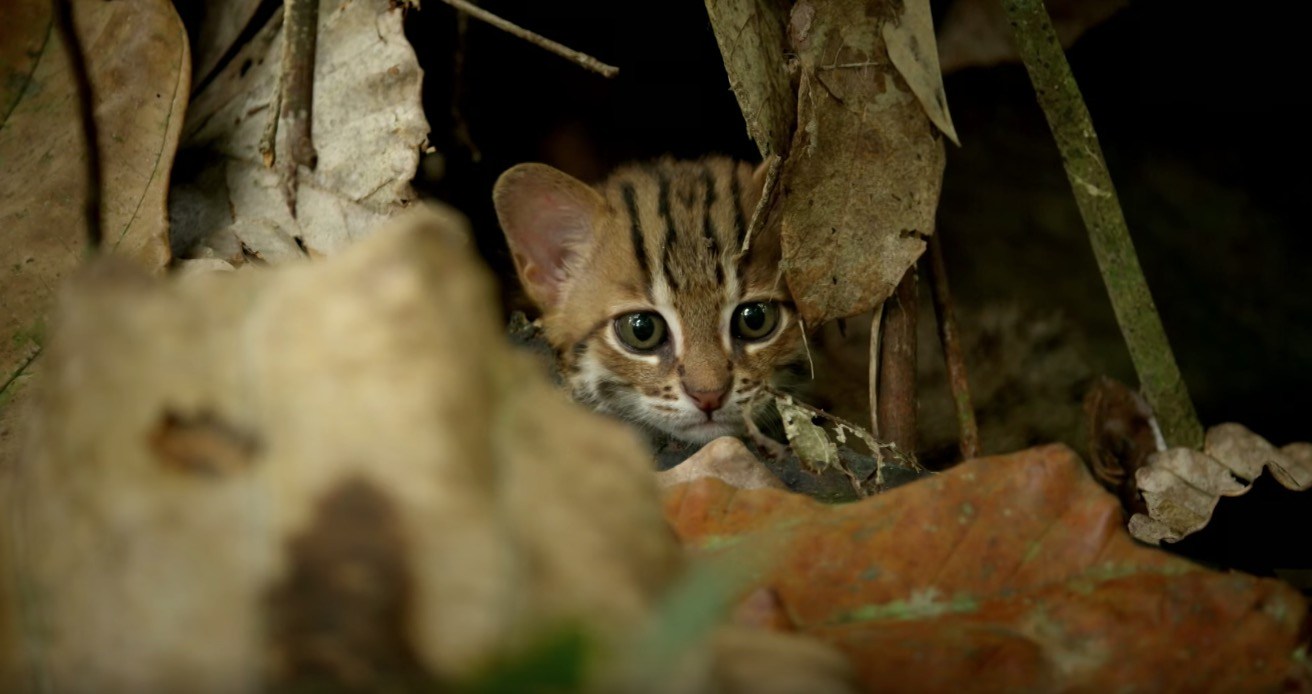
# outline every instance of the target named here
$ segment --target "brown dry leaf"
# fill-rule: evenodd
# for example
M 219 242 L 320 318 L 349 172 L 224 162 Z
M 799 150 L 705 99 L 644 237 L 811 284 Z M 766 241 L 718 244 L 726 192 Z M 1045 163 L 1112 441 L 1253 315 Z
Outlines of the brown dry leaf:
M 890 60 L 881 26 L 896 19 L 882 14 L 890 5 L 876 0 L 843 0 L 828 3 L 800 0 L 793 9 L 789 27 L 790 41 L 800 64 L 798 127 L 778 185 L 787 194 L 769 223 L 781 224 L 784 276 L 806 324 L 812 325 L 866 311 L 884 300 L 925 248 L 925 238 L 932 233 L 944 162 L 943 144 L 920 102 Z
M 882 29 L 889 57 L 921 104 L 932 122 L 955 144 L 961 145 L 949 112 L 940 66 L 929 0 L 903 0 L 901 15 L 894 21 L 884 23 Z
M 348 3 L 322 0 L 316 60 L 312 133 L 319 160 L 315 170 L 300 169 L 296 214 L 294 218 L 279 188 L 277 169 L 265 166 L 260 148 L 276 97 L 282 44 L 282 12 L 276 13 L 195 98 L 185 131 L 187 175 L 175 182 L 170 211 L 175 217 L 174 250 L 188 258 L 219 258 L 237 266 L 252 258 L 274 263 L 334 253 L 369 233 L 416 198 L 410 186 L 428 130 L 421 102 L 422 72 L 403 30 L 403 7 L 387 0 L 362 0 Z M 284 138 L 287 129 L 281 126 L 276 137 Z
M 1283 486 L 1294 491 L 1305 491 L 1312 487 L 1312 443 L 1294 443 L 1279 449 L 1241 425 L 1228 422 L 1208 429 L 1203 452 L 1182 448 L 1169 449 L 1151 457 L 1148 465 L 1136 471 L 1136 481 L 1147 507 L 1147 513 L 1137 513 L 1129 520 L 1129 530 L 1136 538 L 1148 543 L 1175 542 L 1206 527 L 1222 496 L 1239 496 L 1250 490 L 1254 480 L 1266 470 Z
M 1136 544 L 1120 525 L 1120 505 L 1091 479 L 1076 455 L 1061 445 L 966 462 L 945 473 L 856 503 L 833 506 L 779 490 L 735 490 L 707 478 L 666 490 L 666 515 L 684 542 L 712 554 L 722 552 L 774 562 L 741 593 L 771 588 L 800 633 L 816 636 L 848 653 L 867 689 L 883 691 L 1264 691 L 1310 684 L 1307 671 L 1298 669 L 1307 604 L 1297 592 L 1279 581 L 1211 571 L 1167 553 Z
M 984 67 L 1006 62 L 1019 62 L 1019 57 L 1015 50 L 1002 6 L 994 0 L 955 0 L 948 8 L 938 39 L 938 50 L 944 74 L 974 66 Z M 1045 4 L 1062 45 L 1068 48 L 1087 30 L 1105 21 L 1127 5 L 1127 0 L 1046 0 Z
M 748 131 L 764 157 L 786 154 L 796 121 L 796 95 L 788 75 L 784 52 L 785 47 L 784 30 L 789 4 L 782 0 L 706 0 L 706 6 L 728 75 L 730 86 L 737 98 L 745 119 Z
M 0 150 L 0 259 L 0 390 L 6 387 L 38 353 L 46 314 L 59 281 L 84 260 L 86 231 L 84 215 L 85 161 L 78 99 L 62 42 L 53 28 L 47 0 L 14 0 L 4 4 L 0 35 Z M 163 0 L 121 3 L 85 0 L 73 3 L 75 24 L 84 47 L 96 100 L 95 109 L 102 159 L 105 248 L 132 258 L 151 271 L 161 270 L 170 260 L 165 202 L 169 175 L 187 101 L 190 67 L 186 35 L 170 3 Z

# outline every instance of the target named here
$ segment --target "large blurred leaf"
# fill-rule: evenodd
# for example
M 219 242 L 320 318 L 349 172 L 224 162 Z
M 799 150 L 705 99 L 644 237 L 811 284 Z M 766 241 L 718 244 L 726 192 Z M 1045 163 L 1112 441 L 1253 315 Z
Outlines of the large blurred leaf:
M 21 372 L 39 350 L 44 317 L 58 281 L 82 261 L 85 244 L 84 196 L 86 171 L 77 97 L 62 41 L 52 29 L 48 0 L 7 0 L 0 11 L 0 165 L 0 329 L 0 389 Z M 93 89 L 104 176 L 103 205 L 106 249 L 132 257 L 153 271 L 162 269 L 169 260 L 165 203 L 169 175 L 187 100 L 190 65 L 186 36 L 171 4 L 162 0 L 111 3 L 82 0 L 73 3 L 75 24 L 85 50 Z
M 857 503 L 831 507 L 801 496 L 771 489 L 738 490 L 709 478 L 667 490 L 666 515 L 685 542 L 708 551 L 756 552 L 774 559 L 775 565 L 746 590 L 768 587 L 778 595 L 782 610 L 800 631 L 825 639 L 849 653 L 868 687 L 886 691 L 1118 691 L 1272 690 L 1306 674 L 1296 655 L 1307 604 L 1294 590 L 1277 581 L 1210 571 L 1165 553 L 1135 544 L 1122 528 L 1120 506 L 1089 477 L 1079 459 L 1066 447 L 1053 446 L 968 462 L 948 472 Z

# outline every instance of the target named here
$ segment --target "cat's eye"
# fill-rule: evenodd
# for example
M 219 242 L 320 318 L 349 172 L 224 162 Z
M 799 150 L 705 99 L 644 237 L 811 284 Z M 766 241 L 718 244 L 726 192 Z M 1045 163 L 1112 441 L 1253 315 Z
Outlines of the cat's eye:
M 753 341 L 764 339 L 773 333 L 779 321 L 780 311 L 778 304 L 773 302 L 753 302 L 743 304 L 737 307 L 734 312 L 731 325 L 732 334 L 738 339 Z
M 616 319 L 615 326 L 616 334 L 625 345 L 637 351 L 649 351 L 655 349 L 665 342 L 667 334 L 667 329 L 665 321 L 659 314 L 652 312 L 637 312 L 624 315 Z

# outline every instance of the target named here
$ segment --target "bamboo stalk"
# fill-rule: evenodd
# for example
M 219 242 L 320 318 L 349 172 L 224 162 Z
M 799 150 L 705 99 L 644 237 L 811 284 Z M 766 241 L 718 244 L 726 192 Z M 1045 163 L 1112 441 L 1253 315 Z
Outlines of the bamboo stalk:
M 891 442 L 908 455 L 914 455 L 917 449 L 917 407 L 916 376 L 917 340 L 916 323 L 917 315 L 917 272 L 914 264 L 907 272 L 885 304 L 879 375 L 877 415 L 881 439 Z
M 1116 316 L 1140 380 L 1140 384 L 1169 446 L 1201 447 L 1204 435 L 1146 282 L 1135 251 L 1088 112 L 1042 0 L 1002 0 L 1019 51 L 1055 139 Z

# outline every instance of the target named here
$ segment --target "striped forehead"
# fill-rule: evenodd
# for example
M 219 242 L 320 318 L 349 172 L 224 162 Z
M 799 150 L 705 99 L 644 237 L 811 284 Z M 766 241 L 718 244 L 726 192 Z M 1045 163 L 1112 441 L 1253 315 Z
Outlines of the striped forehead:
M 602 191 L 612 209 L 622 218 L 620 226 L 626 229 L 639 277 L 649 301 L 667 297 L 684 321 L 718 320 L 720 306 L 741 296 L 742 259 L 737 257 L 746 229 L 741 171 L 728 159 L 710 159 L 697 162 L 676 162 L 669 159 L 619 170 L 606 182 Z

